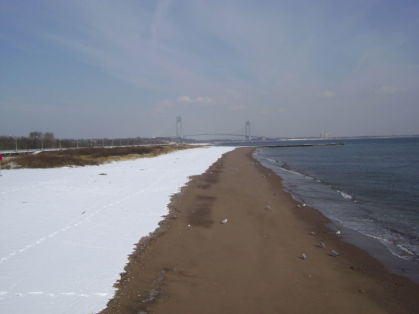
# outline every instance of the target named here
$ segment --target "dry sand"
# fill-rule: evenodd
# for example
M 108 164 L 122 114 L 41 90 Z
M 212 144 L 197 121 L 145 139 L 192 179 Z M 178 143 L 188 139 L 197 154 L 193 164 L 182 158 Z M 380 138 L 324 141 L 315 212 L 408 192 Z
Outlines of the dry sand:
M 153 236 L 140 242 L 117 286 L 119 291 L 103 313 L 242 313 L 419 313 L 419 287 L 406 279 L 388 273 L 382 265 L 361 250 L 340 240 L 323 225 L 329 221 L 313 208 L 301 207 L 286 193 L 281 190 L 281 179 L 251 158 L 252 148 L 240 148 L 225 155 L 204 174 L 196 177 L 172 199 L 170 214 Z M 329 256 L 331 248 L 340 253 L 338 257 Z M 328 245 L 323 249 L 318 246 L 320 240 Z M 302 253 L 306 253 L 307 259 L 298 258 Z M 224 219 L 228 219 L 226 224 L 219 223 Z

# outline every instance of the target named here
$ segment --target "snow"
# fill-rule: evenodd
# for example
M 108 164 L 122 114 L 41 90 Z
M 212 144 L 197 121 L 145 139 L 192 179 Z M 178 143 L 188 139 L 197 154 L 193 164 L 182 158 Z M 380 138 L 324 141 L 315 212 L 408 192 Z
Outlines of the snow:
M 85 313 L 94 313 L 102 310 L 115 291 L 113 287 L 139 239 L 155 230 L 162 215 L 167 214 L 170 197 L 189 181 L 189 176 L 201 174 L 224 153 L 234 149 L 230 147 L 209 147 L 179 151 L 157 157 L 110 163 L 96 166 L 50 169 L 25 169 L 3 170 L 0 182 L 0 313 Z

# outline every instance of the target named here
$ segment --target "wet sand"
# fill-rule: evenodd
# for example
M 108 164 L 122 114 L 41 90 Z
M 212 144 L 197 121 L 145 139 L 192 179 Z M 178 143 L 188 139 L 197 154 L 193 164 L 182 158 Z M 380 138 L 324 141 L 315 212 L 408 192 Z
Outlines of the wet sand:
M 391 274 L 378 262 L 362 250 L 344 242 L 324 226 L 329 221 L 317 211 L 309 207 L 302 207 L 281 189 L 281 180 L 270 170 L 263 167 L 251 157 L 252 148 L 240 148 L 223 156 L 205 174 L 194 177 L 183 190 L 172 198 L 170 214 L 152 236 L 141 241 L 117 284 L 118 291 L 103 313 L 327 313 L 419 313 L 419 287 L 407 279 Z M 339 256 L 330 256 L 331 249 L 337 251 Z M 322 248 L 318 245 L 322 240 L 327 246 Z M 299 258 L 304 252 L 306 259 Z M 219 223 L 226 218 L 228 223 Z

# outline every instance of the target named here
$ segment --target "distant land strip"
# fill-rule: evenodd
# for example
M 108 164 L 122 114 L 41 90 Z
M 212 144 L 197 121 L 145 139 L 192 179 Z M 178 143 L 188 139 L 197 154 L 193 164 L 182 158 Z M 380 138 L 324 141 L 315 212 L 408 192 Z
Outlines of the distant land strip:
M 313 144 L 300 144 L 282 145 L 264 145 L 259 147 L 270 148 L 280 148 L 285 147 L 283 148 L 294 147 L 302 147 L 321 146 L 333 146 L 344 145 L 344 143 L 317 143 Z

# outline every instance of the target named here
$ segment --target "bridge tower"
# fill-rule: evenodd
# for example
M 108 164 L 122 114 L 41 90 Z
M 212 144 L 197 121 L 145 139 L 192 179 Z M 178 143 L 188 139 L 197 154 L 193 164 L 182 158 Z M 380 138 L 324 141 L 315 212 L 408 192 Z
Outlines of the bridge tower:
M 182 120 L 181 116 L 177 116 L 176 119 L 176 137 L 179 142 L 181 142 L 182 138 Z
M 250 141 L 251 139 L 251 126 L 250 121 L 246 121 L 245 126 L 245 139 L 246 141 Z

